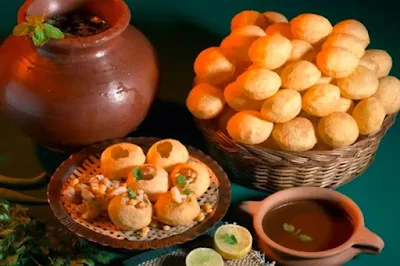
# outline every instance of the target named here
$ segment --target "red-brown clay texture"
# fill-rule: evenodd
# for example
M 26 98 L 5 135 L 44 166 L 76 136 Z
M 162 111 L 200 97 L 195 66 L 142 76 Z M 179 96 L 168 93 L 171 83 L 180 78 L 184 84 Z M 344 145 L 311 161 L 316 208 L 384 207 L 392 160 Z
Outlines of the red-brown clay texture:
M 23 23 L 26 15 L 38 15 L 45 12 L 48 17 L 69 11 L 85 3 L 84 7 L 110 24 L 111 28 L 96 35 L 82 38 L 68 38 L 61 40 L 52 40 L 38 50 L 29 38 L 10 36 L 0 48 L 0 109 L 11 122 L 27 136 L 44 145 L 54 148 L 81 147 L 100 141 L 125 136 L 136 128 L 145 118 L 155 95 L 158 84 L 159 75 L 156 56 L 152 46 L 144 35 L 130 24 L 130 12 L 123 0 L 110 1 L 106 0 L 87 1 L 71 0 L 28 0 L 21 8 L 18 15 L 18 21 Z

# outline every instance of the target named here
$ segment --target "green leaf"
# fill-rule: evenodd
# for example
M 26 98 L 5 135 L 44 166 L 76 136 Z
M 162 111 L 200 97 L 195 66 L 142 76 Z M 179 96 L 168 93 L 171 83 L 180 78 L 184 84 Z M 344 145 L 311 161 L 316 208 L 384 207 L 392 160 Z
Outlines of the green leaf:
M 129 187 L 128 186 L 127 190 L 129 198 L 133 199 L 136 198 L 137 194 Z
M 49 39 L 63 39 L 64 37 L 64 33 L 63 35 L 62 31 L 50 24 L 46 23 L 43 24 L 43 29 L 45 36 Z
M 305 242 L 309 242 L 313 240 L 311 237 L 305 234 L 299 234 L 297 237 L 300 241 Z
M 185 195 L 189 195 L 194 192 L 190 189 L 185 189 L 182 193 Z
M 7 213 L 2 213 L 4 214 L 0 214 L 0 221 L 10 221 L 10 217 L 11 218 L 9 214 Z
M 143 180 L 143 176 L 140 168 L 135 168 L 131 170 L 133 171 L 132 172 L 134 176 L 137 181 L 142 180 Z
M 46 37 L 45 36 L 43 29 L 42 29 L 38 26 L 36 26 L 34 30 L 34 36 L 37 40 L 41 41 L 45 41 Z
M 44 45 L 45 41 L 43 40 L 38 40 L 35 36 L 34 34 L 32 37 L 33 42 L 36 47 L 40 47 Z
M 32 30 L 32 26 L 29 23 L 23 22 L 14 27 L 13 31 L 13 35 L 16 36 L 25 36 L 29 34 Z
M 293 225 L 286 223 L 283 224 L 283 228 L 286 232 L 293 233 L 294 233 L 296 229 Z
M 183 175 L 179 174 L 181 175 L 178 175 L 176 179 L 176 183 L 182 188 L 185 187 L 185 186 L 187 182 L 187 178 Z
M 230 245 L 236 245 L 238 242 L 235 236 L 236 235 L 226 233 L 223 235 L 224 241 L 224 242 Z

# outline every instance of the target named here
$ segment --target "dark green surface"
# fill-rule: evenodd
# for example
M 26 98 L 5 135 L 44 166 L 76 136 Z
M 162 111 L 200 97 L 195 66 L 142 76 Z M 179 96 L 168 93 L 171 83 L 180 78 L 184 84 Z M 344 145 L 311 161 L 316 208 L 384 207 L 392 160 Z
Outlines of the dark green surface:
M 271 10 L 282 12 L 290 18 L 302 12 L 314 12 L 324 15 L 334 23 L 347 18 L 356 18 L 363 22 L 369 29 L 372 41 L 370 47 L 385 49 L 391 54 L 395 63 L 391 73 L 396 76 L 400 76 L 399 62 L 400 58 L 398 30 L 398 19 L 395 6 L 396 1 L 361 2 L 356 0 L 350 1 L 319 1 L 315 0 L 303 1 L 254 0 L 240 1 L 219 0 L 159 1 L 128 0 L 132 13 L 132 22 L 147 35 L 154 44 L 159 54 L 162 75 L 161 88 L 159 95 L 160 100 L 157 104 L 137 135 L 148 135 L 177 138 L 186 143 L 203 148 L 201 136 L 194 126 L 190 116 L 183 105 L 186 96 L 191 87 L 192 74 L 192 64 L 198 52 L 209 46 L 218 45 L 222 37 L 229 33 L 229 21 L 236 12 L 245 9 L 253 9 L 262 11 Z M 375 161 L 368 171 L 356 180 L 338 190 L 349 196 L 358 203 L 364 213 L 367 226 L 380 235 L 386 241 L 386 247 L 380 256 L 370 256 L 364 255 L 349 263 L 350 266 L 397 265 L 400 232 L 398 225 L 400 221 L 399 194 L 400 183 L 399 164 L 400 141 L 398 137 L 400 133 L 400 123 L 396 123 L 390 130 L 382 142 Z M 27 177 L 35 175 L 45 169 L 52 172 L 64 156 L 53 154 L 38 146 L 22 136 L 0 116 L 0 173 Z M 7 37 L 16 22 L 16 13 L 23 0 L 2 1 L 0 9 L 0 37 Z M 233 204 L 245 200 L 263 198 L 266 194 L 232 184 Z M 35 214 L 54 221 L 54 218 L 47 207 L 34 207 Z M 34 194 L 45 196 L 45 187 L 35 189 Z M 164 115 L 168 113 L 171 121 Z M 175 119 L 179 115 L 180 119 Z

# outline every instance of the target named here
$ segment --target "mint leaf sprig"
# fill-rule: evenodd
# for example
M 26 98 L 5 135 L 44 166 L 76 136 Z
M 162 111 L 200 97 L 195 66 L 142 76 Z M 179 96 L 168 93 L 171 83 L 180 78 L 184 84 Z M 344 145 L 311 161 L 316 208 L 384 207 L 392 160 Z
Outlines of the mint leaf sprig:
M 14 27 L 13 32 L 13 36 L 27 36 L 31 37 L 33 42 L 36 47 L 40 47 L 52 39 L 62 39 L 65 37 L 62 31 L 52 25 L 45 22 L 45 15 L 43 14 L 39 16 L 27 16 L 26 18 L 27 22 L 23 22 Z

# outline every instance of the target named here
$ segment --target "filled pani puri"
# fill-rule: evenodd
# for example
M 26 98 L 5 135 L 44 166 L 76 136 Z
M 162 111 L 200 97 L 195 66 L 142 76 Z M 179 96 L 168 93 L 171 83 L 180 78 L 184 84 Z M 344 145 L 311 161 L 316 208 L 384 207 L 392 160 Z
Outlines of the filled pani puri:
M 281 85 L 281 79 L 278 74 L 270 70 L 261 68 L 257 69 L 247 70 L 238 77 L 236 82 L 238 87 L 241 89 L 248 98 L 256 100 L 263 100 L 275 94 L 279 89 Z
M 260 113 L 255 111 L 241 111 L 232 116 L 232 118 L 228 121 L 227 128 L 228 134 L 235 140 L 241 143 L 248 144 L 259 144 L 265 141 L 269 137 L 274 126 L 272 122 L 267 121 L 262 118 Z
M 142 189 L 148 197 L 151 202 L 155 202 L 159 195 L 168 191 L 169 187 L 169 179 L 168 174 L 162 167 L 150 164 L 143 164 L 145 165 L 134 167 L 128 176 L 127 184 L 132 190 L 136 191 Z
M 325 49 L 324 49 L 319 52 L 316 57 L 316 63 L 319 69 L 327 76 L 334 78 L 344 78 L 348 76 L 353 73 L 359 64 L 359 58 L 357 57 L 351 52 L 345 49 L 336 47 L 330 47 Z
M 274 35 L 262 37 L 253 42 L 249 49 L 249 57 L 252 62 L 260 67 L 272 70 L 276 69 L 284 65 L 291 55 L 292 47 L 290 40 L 279 34 L 274 34 Z
M 155 215 L 159 221 L 165 224 L 173 226 L 187 225 L 191 224 L 194 220 L 199 214 L 201 210 L 199 205 L 194 194 L 189 191 L 185 191 L 182 193 L 177 187 L 173 187 L 170 191 L 161 195 L 154 206 Z
M 365 135 L 374 134 L 378 132 L 381 128 L 386 114 L 383 106 L 377 98 L 373 97 L 368 98 L 364 99 L 357 103 L 353 110 L 352 115 L 358 125 L 359 131 L 361 135 Z
M 293 62 L 287 64 L 280 73 L 280 77 L 282 82 L 282 87 L 286 89 L 290 89 L 300 91 L 306 90 L 308 88 L 316 84 L 320 79 L 321 73 L 317 67 L 312 63 L 308 61 L 302 60 L 297 61 Z
M 198 197 L 202 196 L 209 186 L 211 181 L 207 168 L 203 164 L 195 162 L 189 162 L 177 165 L 172 172 L 170 176 L 172 181 L 173 185 L 177 187 L 182 191 L 189 189 Z
M 177 140 L 171 139 L 165 139 L 155 142 L 150 148 L 147 154 L 147 162 L 154 165 L 159 166 L 163 168 L 168 172 L 172 171 L 174 167 L 178 164 L 187 162 L 189 158 L 189 152 L 183 144 Z
M 110 146 L 103 151 L 100 159 L 101 171 L 103 175 L 110 179 L 121 178 L 126 178 L 129 173 L 133 167 L 141 165 L 145 163 L 146 157 L 141 147 L 131 143 L 119 143 Z
M 281 89 L 274 95 L 266 100 L 262 106 L 261 110 L 261 114 L 263 118 L 269 121 L 277 123 L 283 123 L 293 119 L 300 113 L 302 106 L 302 101 L 300 93 L 298 91 L 286 89 Z
M 196 117 L 200 119 L 211 119 L 217 116 L 222 110 L 224 106 L 225 102 L 223 92 L 219 89 L 211 85 L 205 83 L 201 83 L 193 88 L 190 92 L 186 100 L 186 105 L 190 112 Z
M 347 113 L 341 112 L 335 112 L 331 114 L 324 117 L 319 121 L 318 128 L 318 135 L 322 138 L 324 142 L 333 148 L 339 148 L 348 146 L 354 143 L 357 139 L 359 135 L 359 130 L 357 124 L 355 120 L 352 116 Z
M 337 79 L 336 82 L 337 86 L 340 88 L 341 94 L 345 97 L 350 99 L 357 100 L 363 99 L 371 96 L 375 93 L 378 87 L 379 82 L 374 72 L 367 68 L 363 66 L 359 65 L 353 73 L 346 77 L 341 79 Z
M 263 103 L 263 101 L 261 100 L 255 100 L 248 97 L 247 96 L 242 88 L 243 87 L 238 86 L 238 82 L 233 82 L 226 87 L 224 91 L 224 97 L 227 104 L 231 108 L 236 111 L 249 110 L 253 110 L 258 111 L 260 110 Z
M 395 77 L 391 76 L 387 76 L 379 79 L 379 84 L 378 88 L 376 92 L 373 96 L 380 101 L 385 110 L 386 114 L 393 114 L 399 111 L 400 107 L 400 80 Z
M 315 14 L 301 14 L 294 18 L 290 21 L 293 37 L 296 39 L 304 40 L 312 45 L 316 45 L 327 37 L 331 33 L 333 28 L 329 20 L 322 16 Z
M 282 150 L 290 151 L 294 151 L 298 152 L 311 150 L 317 142 L 317 140 L 313 124 L 307 119 L 302 117 L 297 117 L 287 122 L 276 124 L 272 132 L 272 137 Z
M 377 74 L 377 77 L 380 78 L 386 76 L 388 76 L 391 70 L 392 66 L 392 59 L 388 52 L 380 49 L 367 49 L 363 57 L 365 59 L 369 59 L 375 62 L 379 67 Z
M 340 90 L 337 86 L 330 84 L 319 84 L 314 86 L 307 90 L 303 96 L 302 105 L 303 110 L 310 114 L 314 116 L 322 117 L 336 111 L 339 106 L 340 100 Z

